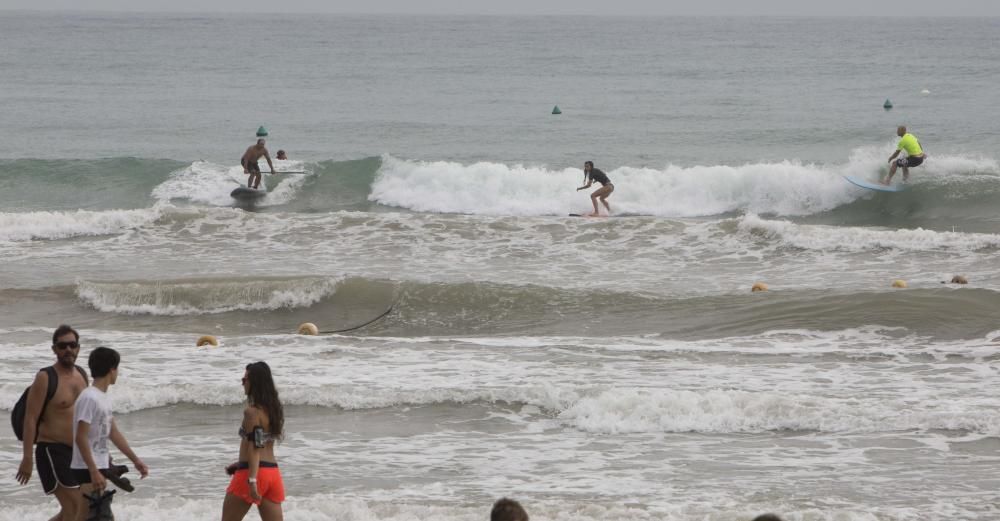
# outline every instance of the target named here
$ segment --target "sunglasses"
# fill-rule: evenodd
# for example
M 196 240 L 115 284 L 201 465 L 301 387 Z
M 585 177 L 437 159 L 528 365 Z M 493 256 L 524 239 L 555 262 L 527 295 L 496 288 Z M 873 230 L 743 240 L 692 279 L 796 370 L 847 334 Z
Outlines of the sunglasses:
M 78 341 L 59 341 L 54 344 L 55 347 L 60 350 L 67 349 L 77 349 L 81 346 Z

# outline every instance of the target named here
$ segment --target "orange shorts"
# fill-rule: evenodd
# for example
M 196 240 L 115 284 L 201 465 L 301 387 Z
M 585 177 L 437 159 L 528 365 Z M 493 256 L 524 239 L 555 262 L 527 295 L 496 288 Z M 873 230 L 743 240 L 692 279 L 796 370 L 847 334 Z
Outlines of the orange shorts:
M 257 477 L 257 491 L 262 498 L 274 503 L 281 503 L 285 498 L 285 492 L 280 470 L 276 467 L 259 467 Z M 260 501 L 251 497 L 248 481 L 249 469 L 242 469 L 236 471 L 226 491 L 242 499 L 248 503 L 259 505 Z

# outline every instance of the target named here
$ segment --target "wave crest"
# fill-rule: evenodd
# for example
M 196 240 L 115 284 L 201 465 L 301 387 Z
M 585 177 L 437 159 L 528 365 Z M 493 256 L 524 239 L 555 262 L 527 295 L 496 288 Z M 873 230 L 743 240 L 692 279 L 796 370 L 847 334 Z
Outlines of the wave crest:
M 157 282 L 102 282 L 82 281 L 78 283 L 76 291 L 79 298 L 99 311 L 128 314 L 173 315 L 214 314 L 240 310 L 245 311 L 270 310 L 308 307 L 335 293 L 340 279 L 324 277 L 289 279 L 211 280 Z
M 887 249 L 910 251 L 954 251 L 965 252 L 1000 248 L 1000 235 L 983 233 L 943 232 L 919 228 L 895 230 L 815 225 L 803 225 L 781 220 L 766 220 L 752 213 L 739 219 L 738 227 L 741 232 L 776 240 L 786 245 L 807 250 L 856 252 Z
M 37 239 L 52 240 L 83 236 L 95 236 L 115 234 L 151 223 L 160 218 L 163 212 L 160 205 L 149 209 L 92 211 L 84 210 L 57 212 L 43 211 L 19 213 L 0 213 L 0 241 L 16 242 Z

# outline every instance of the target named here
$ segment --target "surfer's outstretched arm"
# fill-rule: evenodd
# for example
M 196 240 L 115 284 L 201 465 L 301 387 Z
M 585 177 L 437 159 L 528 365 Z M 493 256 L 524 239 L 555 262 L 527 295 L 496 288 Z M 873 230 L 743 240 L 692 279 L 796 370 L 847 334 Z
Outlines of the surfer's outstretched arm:
M 271 157 L 270 156 L 267 150 L 265 148 L 264 152 L 264 156 L 270 168 L 270 171 L 271 175 L 275 174 L 274 168 Z
M 587 184 L 578 188 L 577 187 L 577 191 L 583 190 L 589 188 L 592 184 L 593 181 L 591 179 Z

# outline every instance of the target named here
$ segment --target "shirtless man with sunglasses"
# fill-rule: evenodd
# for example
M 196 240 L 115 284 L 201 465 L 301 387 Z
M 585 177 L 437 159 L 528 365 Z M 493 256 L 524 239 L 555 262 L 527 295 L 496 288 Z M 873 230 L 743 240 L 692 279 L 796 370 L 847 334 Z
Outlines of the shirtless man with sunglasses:
M 56 357 L 56 361 L 51 368 L 45 368 L 36 374 L 28 394 L 23 433 L 23 453 L 16 477 L 17 481 L 24 486 L 30 480 L 34 458 L 45 493 L 56 497 L 61 510 L 51 520 L 70 521 L 76 519 L 86 506 L 79 485 L 70 469 L 73 447 L 73 423 L 74 405 L 79 394 L 89 385 L 84 371 L 75 364 L 80 350 L 79 335 L 71 326 L 61 325 L 55 330 L 52 340 L 52 350 Z M 45 406 L 50 371 L 57 376 L 58 382 L 55 393 Z

